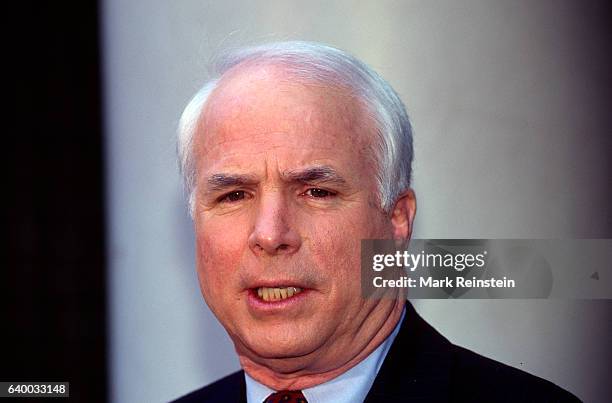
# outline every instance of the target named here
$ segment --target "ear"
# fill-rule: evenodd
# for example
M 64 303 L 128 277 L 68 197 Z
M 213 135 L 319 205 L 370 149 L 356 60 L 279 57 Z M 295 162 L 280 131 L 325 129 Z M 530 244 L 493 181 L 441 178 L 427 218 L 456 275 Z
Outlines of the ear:
M 391 213 L 391 220 L 393 227 L 393 239 L 401 241 L 406 241 L 410 239 L 412 234 L 413 224 L 416 212 L 416 199 L 414 191 L 411 188 L 402 193 L 396 202 Z

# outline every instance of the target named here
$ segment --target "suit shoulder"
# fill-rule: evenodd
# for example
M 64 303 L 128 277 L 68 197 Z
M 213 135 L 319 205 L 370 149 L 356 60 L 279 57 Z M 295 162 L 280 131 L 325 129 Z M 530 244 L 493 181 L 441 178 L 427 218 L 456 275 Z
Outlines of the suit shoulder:
M 244 372 L 242 371 L 237 371 L 208 385 L 194 391 L 173 401 L 177 403 L 213 402 L 224 401 L 228 402 L 241 401 L 245 389 Z
M 482 356 L 474 352 L 458 346 L 453 346 L 452 363 L 452 395 L 463 397 L 468 401 L 498 401 L 509 402 L 513 401 L 538 402 L 581 402 L 577 397 L 551 382 L 518 369 Z

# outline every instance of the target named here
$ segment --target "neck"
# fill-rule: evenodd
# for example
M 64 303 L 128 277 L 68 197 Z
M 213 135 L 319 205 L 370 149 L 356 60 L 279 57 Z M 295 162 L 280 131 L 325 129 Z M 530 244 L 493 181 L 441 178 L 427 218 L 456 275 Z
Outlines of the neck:
M 312 387 L 326 382 L 344 373 L 365 359 L 392 333 L 400 318 L 405 304 L 405 298 L 393 300 L 380 301 L 376 309 L 378 314 L 368 321 L 357 334 L 353 334 L 349 343 L 333 342 L 326 347 L 302 357 L 296 357 L 272 359 L 260 359 L 252 352 L 238 351 L 241 365 L 247 374 L 257 381 L 275 390 L 300 390 Z

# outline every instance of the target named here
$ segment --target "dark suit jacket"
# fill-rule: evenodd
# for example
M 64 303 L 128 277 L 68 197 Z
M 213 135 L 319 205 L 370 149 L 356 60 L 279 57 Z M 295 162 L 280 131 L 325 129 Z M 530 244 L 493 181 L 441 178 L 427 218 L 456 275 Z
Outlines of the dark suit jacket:
M 468 350 L 452 344 L 422 319 L 409 302 L 405 317 L 400 330 L 390 349 L 366 399 L 365 403 L 390 402 L 580 402 L 576 397 L 550 382 L 514 368 L 481 356 Z M 175 401 L 182 403 L 209 402 L 246 402 L 246 389 L 243 371 L 239 371 L 185 396 Z

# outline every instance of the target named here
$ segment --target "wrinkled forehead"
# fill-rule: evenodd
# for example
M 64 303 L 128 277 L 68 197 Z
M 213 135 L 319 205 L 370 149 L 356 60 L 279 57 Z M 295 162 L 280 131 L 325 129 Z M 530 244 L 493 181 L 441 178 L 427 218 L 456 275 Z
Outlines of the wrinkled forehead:
M 256 138 L 271 141 L 275 140 L 273 134 L 283 133 L 294 136 L 300 136 L 300 141 L 305 141 L 309 138 L 322 146 L 346 147 L 358 149 L 372 148 L 375 130 L 371 114 L 362 99 L 350 88 L 337 82 L 304 79 L 293 74 L 291 69 L 271 63 L 253 63 L 234 67 L 224 74 L 207 101 L 199 121 L 196 140 L 199 155 L 206 154 L 220 142 L 229 145 L 231 140 L 251 141 Z

